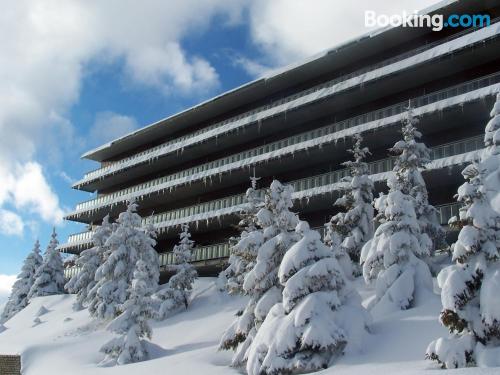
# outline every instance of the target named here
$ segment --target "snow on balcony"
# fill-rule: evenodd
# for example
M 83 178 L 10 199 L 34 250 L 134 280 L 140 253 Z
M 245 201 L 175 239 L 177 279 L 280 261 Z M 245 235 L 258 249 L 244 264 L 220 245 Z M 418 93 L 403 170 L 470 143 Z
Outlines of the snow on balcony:
M 362 133 L 401 123 L 406 103 L 399 103 L 392 106 L 331 125 L 306 132 L 253 149 L 204 164 L 125 189 L 78 204 L 75 211 L 68 215 L 67 218 L 77 217 L 84 212 L 93 212 L 103 207 L 110 206 L 133 199 L 140 200 L 152 194 L 163 192 L 171 192 L 177 187 L 190 184 L 197 181 L 203 181 L 209 183 L 226 173 L 239 169 L 250 168 L 257 164 L 282 157 L 347 138 L 357 133 Z M 416 107 L 414 111 L 415 115 L 420 116 L 438 111 L 493 95 L 500 91 L 500 77 L 500 73 L 498 73 L 423 96 L 412 100 L 412 105 Z M 368 119 L 376 113 L 397 113 L 386 117 L 355 126 L 360 118 Z M 484 85 L 488 85 L 462 94 L 466 89 L 472 89 Z M 273 150 L 268 152 L 260 152 L 266 148 Z M 298 143 L 296 139 L 308 139 Z M 215 167 L 209 168 L 213 165 L 221 165 Z M 283 145 L 294 143 L 288 146 Z M 229 160 L 239 160 L 234 162 Z M 196 171 L 206 169 L 200 172 Z
M 187 136 L 180 141 L 174 140 L 132 156 L 107 166 L 88 173 L 84 178 L 72 185 L 77 188 L 96 180 L 101 179 L 107 175 L 111 175 L 123 169 L 129 168 L 146 162 L 150 162 L 168 153 L 181 152 L 187 147 L 194 145 L 255 123 L 259 123 L 263 120 L 284 112 L 289 111 L 331 96 L 352 88 L 393 74 L 411 67 L 452 53 L 471 45 L 479 43 L 494 37 L 500 33 L 500 23 L 496 22 L 489 26 L 472 31 L 468 29 L 464 31 L 464 35 L 458 37 L 454 35 L 452 40 L 445 42 L 440 41 L 437 45 L 424 51 L 399 60 L 398 57 L 388 60 L 392 63 L 383 66 L 341 81 L 334 80 L 263 107 L 238 116 L 234 119 L 230 119 L 203 129 L 194 136 Z

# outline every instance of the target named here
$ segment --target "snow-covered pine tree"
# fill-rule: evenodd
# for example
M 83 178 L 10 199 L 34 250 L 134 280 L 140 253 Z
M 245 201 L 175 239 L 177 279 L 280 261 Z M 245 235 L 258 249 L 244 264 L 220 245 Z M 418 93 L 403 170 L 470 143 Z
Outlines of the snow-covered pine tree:
M 352 149 L 348 150 L 353 156 L 354 160 L 342 163 L 349 169 L 350 175 L 342 180 L 348 185 L 342 197 L 335 202 L 335 206 L 342 207 L 345 211 L 337 214 L 332 217 L 329 223 L 325 224 L 326 228 L 325 242 L 332 248 L 337 249 L 337 242 L 341 243 L 338 253 L 338 259 L 344 269 L 346 276 L 350 277 L 350 271 L 356 276 L 362 274 L 359 266 L 359 262 L 361 250 L 365 243 L 373 237 L 373 223 L 374 213 L 372 204 L 373 200 L 373 192 L 374 188 L 373 183 L 369 177 L 369 171 L 368 164 L 364 161 L 370 153 L 367 147 L 361 147 L 363 139 L 361 135 L 356 134 L 352 137 L 354 141 Z M 347 262 L 343 254 L 348 254 L 352 264 Z
M 286 252 L 279 268 L 279 280 L 283 288 L 283 302 L 274 305 L 257 333 L 249 350 L 247 366 L 247 375 L 296 374 L 321 370 L 329 366 L 332 359 L 342 354 L 346 350 L 359 349 L 370 320 L 369 315 L 362 306 L 360 296 L 350 284 L 330 248 L 322 242 L 319 233 L 310 229 L 307 222 L 300 221 L 295 230 L 301 239 Z
M 115 229 L 108 238 L 105 245 L 109 254 L 102 265 L 95 272 L 95 285 L 90 292 L 94 297 L 88 304 L 93 307 L 90 311 L 93 316 L 100 319 L 113 319 L 122 312 L 122 305 L 128 300 L 134 271 L 138 261 L 143 259 L 147 271 L 148 281 L 152 287 L 157 288 L 159 276 L 159 268 L 158 257 L 154 247 L 156 243 L 154 236 L 149 227 L 143 228 L 141 224 L 141 218 L 137 211 L 137 203 L 129 202 L 127 210 L 121 213 L 116 221 Z
M 121 365 L 134 362 L 142 361 L 148 359 L 149 354 L 143 338 L 151 339 L 152 335 L 152 330 L 149 324 L 149 320 L 153 318 L 155 313 L 152 302 L 151 295 L 154 290 L 151 280 L 150 266 L 144 260 L 139 259 L 134 269 L 132 284 L 129 290 L 130 297 L 125 302 L 122 308 L 123 312 L 108 325 L 107 329 L 120 336 L 111 340 L 102 347 L 100 351 L 107 355 L 102 363 L 103 365 L 115 364 Z
M 484 180 L 484 184 L 487 196 L 493 209 L 500 215 L 500 145 L 500 93 L 497 95 L 496 102 L 490 114 L 491 118 L 485 129 L 485 135 L 484 142 L 486 147 L 486 151 L 482 159 L 482 164 L 487 173 Z
M 18 312 L 28 305 L 29 301 L 28 296 L 30 290 L 34 282 L 35 275 L 43 260 L 40 254 L 40 242 L 37 240 L 32 251 L 28 255 L 25 260 L 15 283 L 13 284 L 11 293 L 9 299 L 4 308 L 0 321 L 2 323 L 8 320 Z
M 251 177 L 251 186 L 246 192 L 247 206 L 241 215 L 241 219 L 238 225 L 241 232 L 239 239 L 233 239 L 230 250 L 230 255 L 227 268 L 218 276 L 225 281 L 225 287 L 229 294 L 244 294 L 243 287 L 244 278 L 255 263 L 258 248 L 261 244 L 254 241 L 255 237 L 254 232 L 259 231 L 256 214 L 263 202 L 259 195 L 257 188 L 257 182 L 260 178 Z
M 420 255 L 427 263 L 431 264 L 429 257 L 444 243 L 444 232 L 440 224 L 435 207 L 429 204 L 427 188 L 421 172 L 430 160 L 430 151 L 424 143 L 418 141 L 423 135 L 415 128 L 420 120 L 414 115 L 413 108 L 409 104 L 402 121 L 402 131 L 403 139 L 399 141 L 390 149 L 391 153 L 397 156 L 395 163 L 394 171 L 396 175 L 397 188 L 405 194 L 412 196 L 415 201 L 414 207 L 420 230 L 420 236 L 421 248 L 426 251 Z
M 102 221 L 102 225 L 96 228 L 93 234 L 92 239 L 93 247 L 89 249 L 82 251 L 80 255 L 76 260 L 76 265 L 79 269 L 78 273 L 71 278 L 65 286 L 65 288 L 68 292 L 77 294 L 73 308 L 77 311 L 82 309 L 87 306 L 89 301 L 95 301 L 94 296 L 90 294 L 96 284 L 95 277 L 96 270 L 104 261 L 107 251 L 106 242 L 113 230 L 113 226 L 109 221 L 109 215 L 106 215 Z M 89 306 L 89 311 L 94 312 L 94 306 Z
M 243 366 L 247 359 L 247 351 L 251 344 L 256 333 L 273 305 L 281 301 L 281 296 L 282 287 L 278 279 L 278 269 L 285 253 L 298 239 L 294 229 L 298 221 L 297 216 L 289 210 L 293 205 L 292 199 L 293 187 L 289 185 L 283 185 L 275 179 L 266 191 L 264 205 L 257 213 L 258 225 L 263 228 L 263 239 L 259 239 L 262 243 L 258 251 L 255 265 L 245 277 L 243 287 L 245 292 L 250 298 L 241 316 L 238 316 L 223 336 L 220 346 L 223 349 L 237 348 L 232 360 L 232 366 Z
M 249 204 L 249 208 L 246 212 L 240 224 L 244 223 L 243 230 L 239 239 L 231 248 L 232 254 L 230 258 L 230 265 L 228 269 L 231 268 L 232 282 L 228 282 L 227 286 L 230 294 L 238 293 L 247 294 L 243 289 L 244 279 L 247 273 L 252 269 L 255 264 L 258 250 L 264 241 L 263 230 L 258 221 L 257 214 L 259 208 L 263 203 L 259 196 L 258 198 L 256 187 L 256 179 L 252 177 L 252 187 L 247 190 L 247 199 Z M 231 325 L 224 333 L 220 341 L 219 350 L 236 350 L 239 344 L 245 340 L 249 332 L 254 326 L 254 311 L 255 303 L 251 302 L 244 310 L 239 312 Z
M 194 241 L 191 240 L 191 236 L 188 224 L 183 224 L 179 243 L 173 248 L 174 259 L 175 265 L 171 268 L 176 272 L 170 279 L 166 287 L 162 288 L 155 293 L 155 299 L 160 301 L 157 315 L 157 319 L 164 319 L 174 312 L 182 308 L 188 308 L 189 300 L 194 282 L 197 277 L 197 272 L 194 266 L 190 263 L 192 259 L 194 250 Z
M 45 252 L 42 263 L 38 268 L 35 274 L 33 283 L 28 294 L 28 300 L 35 297 L 45 296 L 64 293 L 64 285 L 65 281 L 63 261 L 59 252 L 56 248 L 58 244 L 57 235 L 54 227 L 49 244 Z
M 493 182 L 499 181 L 498 170 L 500 163 L 500 95 L 498 95 L 496 103 L 491 113 L 492 118 L 486 127 L 485 143 L 486 149 L 479 163 L 474 163 L 465 168 L 462 174 L 467 181 L 458 188 L 457 200 L 463 205 L 459 212 L 459 217 L 451 221 L 461 229 L 456 243 L 452 246 L 454 264 L 443 269 L 438 276 L 438 283 L 441 288 L 441 297 L 443 309 L 440 315 L 440 322 L 450 330 L 450 337 L 434 340 L 428 347 L 426 353 L 427 358 L 435 360 L 447 369 L 475 365 L 483 367 L 493 367 L 500 366 L 500 305 L 498 295 L 500 283 L 500 210 L 495 210 L 492 205 L 500 191 L 500 185 Z
M 415 210 L 415 199 L 411 196 L 402 192 L 397 177 L 397 173 L 393 173 L 388 179 L 389 193 L 378 198 L 375 202 L 375 207 L 383 218 L 382 222 L 375 232 L 373 239 L 366 243 L 362 250 L 360 259 L 363 265 L 363 275 L 367 284 L 375 281 L 376 289 L 376 297 L 371 307 L 374 314 L 380 314 L 397 309 L 406 309 L 414 305 L 416 296 L 423 291 L 432 289 L 432 277 L 428 266 L 421 258 L 428 254 L 428 248 L 420 243 L 421 235 L 420 229 Z

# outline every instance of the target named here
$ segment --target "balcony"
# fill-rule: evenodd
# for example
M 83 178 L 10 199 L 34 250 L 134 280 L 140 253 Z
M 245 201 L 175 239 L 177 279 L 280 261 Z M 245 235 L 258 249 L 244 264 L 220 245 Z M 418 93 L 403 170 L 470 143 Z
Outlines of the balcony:
M 206 163 L 159 178 L 86 201 L 77 205 L 75 211 L 65 218 L 72 219 L 77 219 L 80 214 L 99 210 L 105 207 L 126 202 L 131 199 L 141 199 L 146 196 L 172 190 L 179 186 L 190 184 L 196 181 L 204 181 L 232 170 L 248 167 L 276 158 L 314 147 L 320 147 L 325 144 L 334 142 L 341 137 L 346 137 L 345 131 L 360 126 L 368 126 L 375 121 L 377 126 L 383 126 L 387 123 L 399 124 L 408 102 L 402 102 L 397 104 L 316 129 L 305 132 L 262 146 L 248 150 Z M 446 104 L 461 104 L 476 97 L 470 93 L 483 88 L 492 87 L 490 95 L 498 90 L 495 85 L 500 85 L 500 73 L 496 73 L 445 89 L 412 99 L 411 103 L 415 108 L 415 113 L 420 115 L 444 108 L 444 101 L 454 98 L 458 99 Z M 468 98 L 457 98 L 468 94 Z
M 160 234 L 183 223 L 205 221 L 227 215 L 236 214 L 244 209 L 246 202 L 244 193 L 227 197 L 157 214 L 143 219 L 144 223 L 149 222 L 156 226 Z M 289 182 L 294 188 L 293 199 L 300 199 L 329 192 L 341 190 L 343 184 L 341 179 L 349 174 L 346 168 Z M 444 161 L 453 156 L 464 155 L 471 156 L 455 162 L 452 160 L 451 165 L 469 161 L 477 156 L 477 152 L 484 147 L 482 135 L 430 148 L 431 163 Z M 380 180 L 385 179 L 385 173 L 393 170 L 395 158 L 389 157 L 368 164 L 371 176 Z M 60 246 L 58 250 L 88 248 L 91 244 L 91 232 L 84 232 L 70 236 L 67 243 Z M 445 163 L 440 163 L 437 168 L 442 168 Z
M 91 183 L 120 171 L 157 159 L 168 154 L 182 151 L 186 148 L 220 136 L 224 134 L 249 125 L 259 123 L 278 114 L 316 102 L 374 80 L 390 75 L 418 64 L 424 63 L 452 53 L 468 46 L 494 38 L 499 33 L 498 19 L 494 19 L 491 26 L 481 29 L 467 29 L 446 39 L 427 45 L 360 70 L 316 86 L 288 97 L 210 126 L 123 159 L 91 172 L 87 173 L 83 179 L 74 184 L 74 188 L 82 188 Z
M 229 243 L 225 242 L 225 243 L 214 244 L 205 246 L 195 247 L 193 252 L 192 263 L 195 265 L 200 265 L 204 262 L 218 260 L 224 260 L 228 258 L 230 254 L 230 248 Z M 457 215 L 460 207 L 460 203 L 451 203 L 435 207 L 438 211 L 440 223 L 446 226 L 450 218 Z M 163 252 L 159 254 L 159 259 L 160 269 L 167 270 L 168 267 L 175 264 L 173 252 Z M 66 278 L 70 278 L 78 272 L 78 267 L 74 266 L 65 269 L 65 274 Z M 323 238 L 324 234 L 324 227 L 312 228 L 318 230 Z

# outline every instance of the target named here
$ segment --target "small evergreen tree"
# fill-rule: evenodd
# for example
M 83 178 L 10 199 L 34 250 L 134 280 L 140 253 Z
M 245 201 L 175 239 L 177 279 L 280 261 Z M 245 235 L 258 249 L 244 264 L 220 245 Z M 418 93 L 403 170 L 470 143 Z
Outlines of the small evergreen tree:
M 342 354 L 347 345 L 358 346 L 369 323 L 369 316 L 362 306 L 360 296 L 351 286 L 329 248 L 321 242 L 319 233 L 310 229 L 308 223 L 302 221 L 297 225 L 296 232 L 302 238 L 287 251 L 279 268 L 279 280 L 283 288 L 283 302 L 274 305 L 256 335 L 249 350 L 247 369 L 249 375 L 306 373 L 323 369 L 329 366 L 332 359 Z
M 86 306 L 89 300 L 94 300 L 94 296 L 90 294 L 96 284 L 95 277 L 96 271 L 103 262 L 107 251 L 106 242 L 113 230 L 113 226 L 109 221 L 109 215 L 106 215 L 102 221 L 102 225 L 95 229 L 92 238 L 93 247 L 89 249 L 82 251 L 80 255 L 76 260 L 76 266 L 79 270 L 68 282 L 64 287 L 68 292 L 77 294 L 76 301 L 73 306 L 76 311 L 80 310 Z M 93 305 L 88 307 L 91 313 L 95 310 Z
M 393 154 L 397 156 L 394 171 L 396 175 L 397 190 L 398 189 L 414 198 L 414 206 L 417 219 L 420 229 L 420 239 L 421 246 L 425 252 L 421 254 L 423 259 L 430 264 L 430 257 L 437 248 L 444 243 L 444 232 L 439 221 L 436 208 L 428 203 L 428 192 L 421 171 L 430 160 L 430 151 L 424 143 L 417 141 L 423 136 L 416 128 L 419 121 L 414 115 L 413 108 L 409 105 L 402 121 L 403 125 L 402 129 L 403 139 L 397 142 L 390 150 Z
M 495 210 L 492 205 L 500 191 L 498 170 L 500 163 L 500 95 L 498 95 L 496 103 L 491 113 L 492 118 L 486 127 L 485 143 L 486 149 L 479 163 L 474 163 L 465 168 L 462 174 L 467 181 L 458 188 L 457 200 L 463 205 L 460 210 L 459 217 L 450 222 L 461 228 L 457 241 L 452 247 L 454 264 L 443 269 L 438 276 L 438 283 L 441 288 L 441 297 L 443 309 L 440 315 L 440 322 L 450 330 L 450 337 L 437 339 L 428 346 L 426 353 L 427 358 L 435 360 L 447 368 L 463 367 L 477 364 L 482 367 L 500 366 L 499 352 L 500 348 L 500 305 L 498 295 L 500 283 L 500 210 Z
M 144 338 L 151 339 L 152 335 L 152 330 L 149 324 L 149 320 L 153 318 L 154 314 L 153 304 L 151 299 L 151 295 L 153 291 L 149 267 L 144 260 L 139 259 L 134 270 L 134 275 L 131 286 L 129 291 L 130 297 L 124 304 L 122 308 L 123 312 L 108 325 L 107 329 L 120 336 L 111 340 L 102 347 L 100 351 L 106 354 L 103 364 L 115 363 L 121 365 L 146 360 L 149 355 L 147 347 L 144 342 Z
M 190 263 L 192 259 L 194 248 L 194 242 L 190 238 L 189 228 L 187 224 L 183 224 L 179 244 L 175 246 L 173 251 L 175 264 L 173 267 L 175 273 L 170 279 L 167 286 L 159 290 L 155 295 L 155 299 L 160 301 L 157 319 L 163 319 L 167 317 L 172 313 L 182 308 L 188 308 L 189 300 L 194 282 L 197 277 L 197 272 L 194 266 Z
M 95 285 L 89 293 L 94 296 L 89 303 L 91 315 L 100 319 L 112 319 L 121 313 L 123 304 L 129 299 L 130 287 L 137 262 L 143 260 L 147 271 L 148 281 L 151 286 L 157 287 L 159 276 L 159 264 L 157 254 L 154 248 L 156 242 L 150 229 L 141 227 L 141 218 L 137 212 L 137 204 L 129 202 L 127 210 L 119 215 L 115 229 L 106 241 L 105 246 L 108 250 L 109 254 L 102 265 L 95 272 Z
M 237 348 L 232 361 L 232 366 L 241 366 L 247 361 L 247 352 L 252 342 L 254 337 L 269 311 L 274 304 L 281 301 L 281 293 L 282 287 L 278 280 L 278 268 L 285 253 L 291 245 L 297 241 L 297 236 L 294 229 L 298 221 L 297 216 L 289 211 L 293 204 L 292 199 L 293 187 L 289 185 L 285 186 L 275 179 L 266 191 L 264 206 L 257 213 L 258 224 L 263 228 L 262 237 L 262 244 L 259 248 L 255 265 L 245 277 L 243 287 L 245 292 L 250 298 L 242 315 L 238 317 L 224 334 L 220 346 L 223 349 Z
M 34 282 L 35 275 L 43 260 L 40 254 L 40 245 L 38 240 L 37 240 L 32 251 L 28 255 L 25 260 L 15 283 L 13 284 L 11 293 L 8 301 L 5 306 L 1 317 L 0 322 L 5 322 L 28 305 L 29 301 L 28 296 L 30 290 Z
M 238 225 L 241 231 L 240 237 L 237 240 L 233 239 L 230 251 L 229 264 L 227 268 L 221 272 L 220 278 L 225 280 L 225 287 L 229 294 L 243 294 L 243 282 L 246 275 L 251 269 L 255 263 L 258 247 L 261 244 L 256 243 L 251 239 L 245 240 L 246 238 L 254 236 L 254 232 L 258 231 L 257 219 L 256 215 L 262 203 L 256 184 L 259 178 L 251 177 L 251 186 L 246 192 L 247 206 L 241 216 L 241 219 Z
M 63 262 L 59 251 L 56 249 L 58 244 L 57 235 L 54 228 L 48 247 L 45 252 L 42 264 L 38 267 L 34 277 L 34 281 L 28 294 L 28 300 L 35 297 L 45 296 L 64 293 L 64 283 L 65 283 Z
M 362 141 L 362 136 L 356 133 L 353 138 L 354 142 L 353 148 L 349 151 L 354 157 L 354 161 L 348 161 L 343 163 L 349 170 L 350 176 L 343 179 L 348 185 L 344 195 L 335 202 L 335 205 L 343 208 L 346 212 L 339 213 L 331 218 L 330 222 L 325 225 L 327 230 L 325 238 L 326 243 L 334 249 L 338 249 L 337 242 L 340 242 L 340 248 L 338 252 L 339 261 L 343 267 L 346 274 L 349 278 L 351 271 L 356 276 L 362 274 L 358 266 L 360 257 L 361 249 L 367 241 L 373 237 L 373 221 L 374 215 L 372 203 L 374 186 L 369 177 L 369 171 L 368 164 L 364 161 L 369 153 L 368 147 L 361 147 Z M 348 254 L 353 264 L 344 260 L 342 254 Z

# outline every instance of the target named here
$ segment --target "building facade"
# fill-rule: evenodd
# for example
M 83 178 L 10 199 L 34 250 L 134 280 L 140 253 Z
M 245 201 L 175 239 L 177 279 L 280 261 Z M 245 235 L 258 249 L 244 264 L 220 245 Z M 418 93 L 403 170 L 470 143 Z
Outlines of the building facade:
M 244 193 L 252 175 L 260 177 L 259 187 L 268 187 L 273 178 L 294 186 L 294 210 L 314 227 L 322 227 L 337 210 L 332 204 L 340 194 L 340 180 L 347 173 L 340 163 L 350 159 L 351 136 L 359 132 L 372 153 L 369 161 L 372 178 L 378 191 L 384 191 L 387 174 L 394 164 L 387 151 L 400 137 L 401 119 L 409 102 L 420 120 L 418 127 L 432 153 L 432 159 L 424 172 L 431 202 L 439 209 L 442 225 L 459 210 L 452 197 L 463 180 L 460 173 L 466 163 L 476 158 L 483 147 L 484 128 L 496 94 L 500 90 L 500 0 L 447 1 L 427 11 L 431 14 L 489 14 L 490 26 L 478 28 L 446 28 L 436 33 L 429 28 L 392 28 L 378 31 L 329 50 L 305 62 L 276 72 L 141 129 L 86 153 L 83 157 L 100 163 L 99 168 L 86 174 L 73 188 L 95 193 L 95 198 L 79 204 L 65 219 L 87 224 L 91 229 L 71 236 L 59 248 L 61 252 L 76 254 L 91 246 L 92 226 L 98 225 L 107 213 L 114 219 L 125 209 L 127 200 L 136 199 L 142 217 L 152 220 L 158 231 L 157 249 L 163 271 L 173 261 L 170 252 L 177 239 L 180 224 L 187 223 L 197 245 L 194 262 L 201 274 L 215 274 L 223 267 L 229 254 L 228 238 L 237 234 L 238 214 L 245 205 Z

